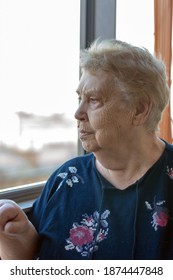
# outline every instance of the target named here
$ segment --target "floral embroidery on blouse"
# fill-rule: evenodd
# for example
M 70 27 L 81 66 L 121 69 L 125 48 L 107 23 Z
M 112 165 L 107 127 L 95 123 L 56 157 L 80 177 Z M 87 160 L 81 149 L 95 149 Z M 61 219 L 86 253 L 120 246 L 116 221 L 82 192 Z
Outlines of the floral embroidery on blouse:
M 65 181 L 66 184 L 70 187 L 72 187 L 74 183 L 75 184 L 76 184 L 80 182 L 84 183 L 84 181 L 82 177 L 78 174 L 77 173 L 77 168 L 73 166 L 68 168 L 68 172 L 66 172 L 60 173 L 56 176 L 61 178 L 63 179 L 59 185 L 57 189 L 58 190 L 61 186 L 64 181 Z
M 96 211 L 90 216 L 86 214 L 83 215 L 83 218 L 80 224 L 76 223 L 73 223 L 73 227 L 70 230 L 69 238 L 65 241 L 67 241 L 67 245 L 65 247 L 66 250 L 72 250 L 74 249 L 83 256 L 89 256 L 89 254 L 94 252 L 98 250 L 98 244 L 106 238 L 108 234 L 108 223 L 106 220 L 111 212 L 109 210 L 105 210 L 101 215 Z M 99 226 L 99 231 L 98 229 Z
M 165 202 L 165 200 L 156 202 L 155 199 L 157 197 L 154 197 L 154 200 L 153 205 L 146 201 L 145 202 L 147 209 L 151 211 L 152 215 L 152 220 L 151 222 L 152 226 L 156 232 L 158 229 L 158 227 L 166 227 L 169 219 L 168 209 L 167 208 L 163 206 Z
M 167 174 L 169 177 L 169 178 L 173 180 L 173 168 L 170 168 L 168 165 L 167 167 Z

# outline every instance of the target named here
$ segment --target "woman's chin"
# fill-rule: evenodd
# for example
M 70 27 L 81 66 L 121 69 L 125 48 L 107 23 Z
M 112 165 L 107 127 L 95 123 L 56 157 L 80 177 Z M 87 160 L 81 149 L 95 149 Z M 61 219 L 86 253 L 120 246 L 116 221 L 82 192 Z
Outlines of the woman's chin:
M 94 142 L 82 141 L 82 146 L 85 151 L 89 153 L 91 152 L 95 152 L 99 150 L 99 146 L 93 143 Z

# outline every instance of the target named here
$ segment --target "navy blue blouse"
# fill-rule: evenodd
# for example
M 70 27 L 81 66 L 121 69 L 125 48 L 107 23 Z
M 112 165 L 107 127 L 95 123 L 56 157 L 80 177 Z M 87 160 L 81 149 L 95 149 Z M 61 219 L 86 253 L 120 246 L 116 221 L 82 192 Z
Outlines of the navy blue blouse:
M 84 260 L 88 259 L 115 260 L 125 260 L 133 259 L 144 260 L 173 259 L 173 146 L 166 143 L 166 147 L 160 158 L 147 172 L 139 181 L 124 190 L 120 190 L 113 186 L 96 170 L 94 154 L 89 154 L 69 160 L 54 172 L 48 181 L 42 193 L 33 206 L 29 214 L 29 218 L 36 228 L 40 236 L 40 248 L 38 254 L 38 259 Z

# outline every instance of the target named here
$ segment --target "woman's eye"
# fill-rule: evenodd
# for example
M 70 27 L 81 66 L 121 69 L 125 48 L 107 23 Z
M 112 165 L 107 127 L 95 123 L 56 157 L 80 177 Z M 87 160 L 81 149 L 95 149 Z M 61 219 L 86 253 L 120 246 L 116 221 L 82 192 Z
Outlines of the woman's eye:
M 94 103 L 98 102 L 98 100 L 94 98 L 90 98 L 90 102 Z
M 81 101 L 81 97 L 79 95 L 78 100 L 79 104 Z
M 96 108 L 100 107 L 102 103 L 100 99 L 92 98 L 90 98 L 89 101 L 90 106 L 95 109 Z

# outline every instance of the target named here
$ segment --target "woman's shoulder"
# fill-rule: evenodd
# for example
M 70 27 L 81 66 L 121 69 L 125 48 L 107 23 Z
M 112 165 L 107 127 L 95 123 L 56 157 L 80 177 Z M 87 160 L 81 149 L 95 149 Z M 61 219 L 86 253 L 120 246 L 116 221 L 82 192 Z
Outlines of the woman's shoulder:
M 169 143 L 164 141 L 166 145 L 166 150 L 168 154 L 173 155 L 173 145 Z
M 169 143 L 165 142 L 166 145 L 164 154 L 166 157 L 167 164 L 170 165 L 170 163 L 173 168 L 173 145 Z
M 59 178 L 60 180 L 73 175 L 80 173 L 82 177 L 85 173 L 90 173 L 93 169 L 94 171 L 94 155 L 91 153 L 75 157 L 68 160 L 61 165 L 53 172 L 48 181 L 48 182 L 53 182 Z
M 83 185 L 85 181 L 85 178 L 89 178 L 91 176 L 90 173 L 93 170 L 94 158 L 93 154 L 86 154 L 86 155 L 75 157 L 65 162 L 54 171 L 49 178 L 46 183 L 43 189 L 41 197 L 43 200 L 43 198 L 47 201 L 50 199 L 55 192 L 61 189 L 62 190 L 64 189 L 63 186 L 70 186 L 68 187 Z M 67 189 L 75 189 L 73 188 L 64 188 Z

